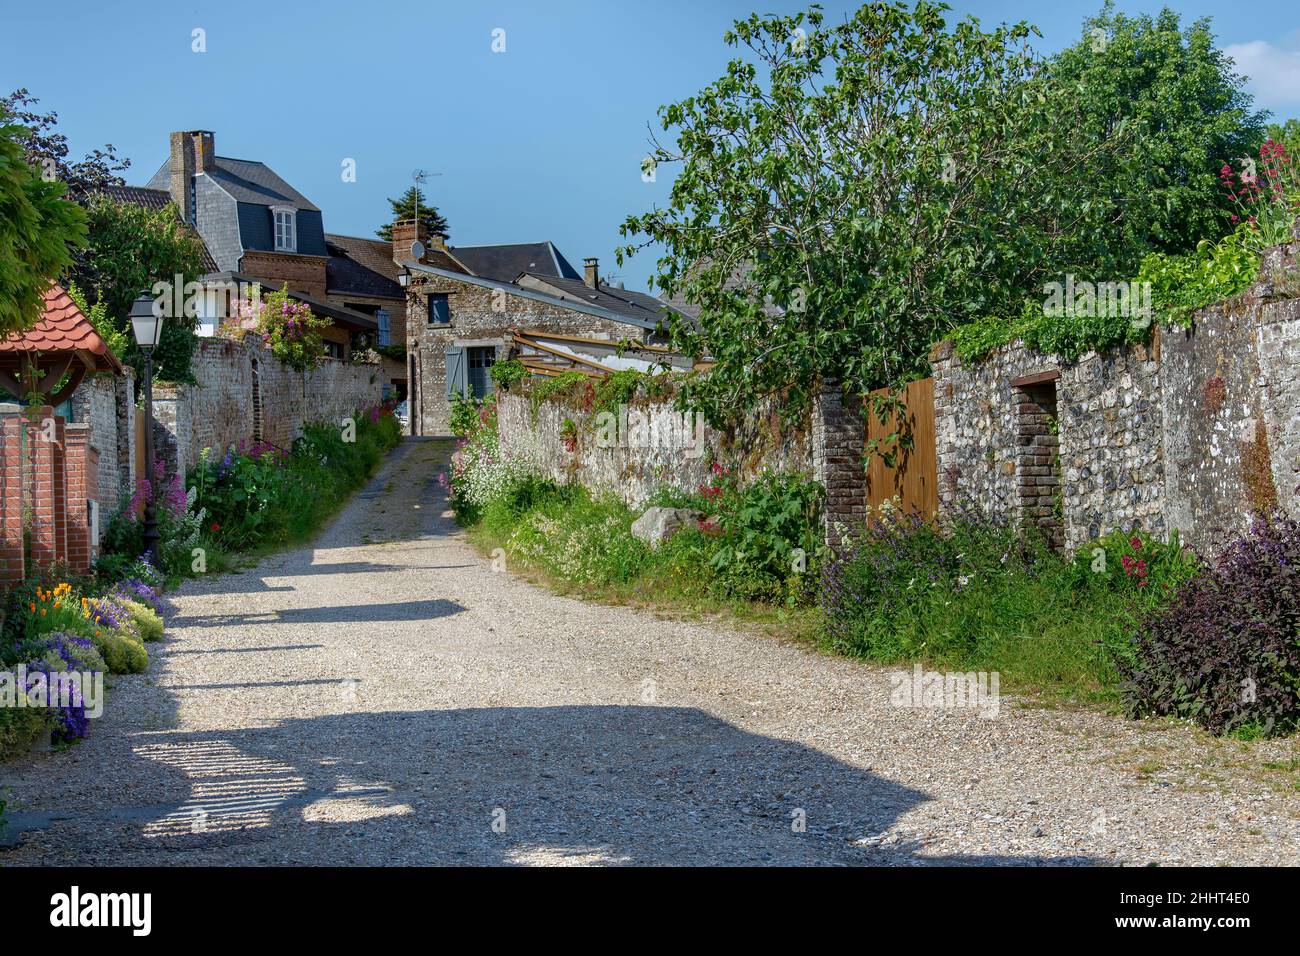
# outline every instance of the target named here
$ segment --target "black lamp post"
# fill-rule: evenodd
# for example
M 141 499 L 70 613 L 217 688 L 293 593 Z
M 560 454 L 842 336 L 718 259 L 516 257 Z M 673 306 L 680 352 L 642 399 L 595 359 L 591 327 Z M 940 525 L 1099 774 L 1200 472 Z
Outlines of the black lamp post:
M 147 293 L 142 293 L 133 303 L 130 315 L 134 337 L 144 359 L 145 471 L 149 485 L 149 492 L 145 502 L 143 518 L 143 533 L 144 553 L 152 565 L 158 566 L 158 544 L 160 537 L 157 527 L 155 502 L 157 491 L 155 487 L 156 477 L 153 472 L 152 352 L 159 342 L 163 324 L 160 305 Z

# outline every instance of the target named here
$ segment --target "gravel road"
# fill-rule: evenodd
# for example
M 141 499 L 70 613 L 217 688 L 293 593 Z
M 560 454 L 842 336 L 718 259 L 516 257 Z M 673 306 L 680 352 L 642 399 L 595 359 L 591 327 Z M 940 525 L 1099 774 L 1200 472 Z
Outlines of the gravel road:
M 967 709 L 891 707 L 890 670 L 819 655 L 773 638 L 559 597 L 494 567 L 464 540 L 447 512 L 435 476 L 451 451 L 447 442 L 412 440 L 404 443 L 312 547 L 276 555 L 250 570 L 188 582 L 170 596 L 167 640 L 153 647 L 149 673 L 114 680 L 105 714 L 82 745 L 0 768 L 19 839 L 0 864 L 735 864 L 900 865 L 1293 864 L 1300 863 L 1296 741 L 1218 742 L 1182 725 L 1133 723 L 1101 714 L 1032 708 L 1004 696 L 996 718 Z

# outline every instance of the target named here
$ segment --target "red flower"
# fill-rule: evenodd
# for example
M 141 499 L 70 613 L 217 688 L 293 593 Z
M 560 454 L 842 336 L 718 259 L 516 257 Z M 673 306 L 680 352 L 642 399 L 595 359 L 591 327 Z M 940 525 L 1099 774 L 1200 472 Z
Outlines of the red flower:
M 1130 539 L 1130 546 L 1136 550 L 1140 550 L 1142 543 L 1140 537 L 1135 536 Z
M 216 532 L 220 530 L 220 524 L 214 521 L 211 526 L 211 531 Z

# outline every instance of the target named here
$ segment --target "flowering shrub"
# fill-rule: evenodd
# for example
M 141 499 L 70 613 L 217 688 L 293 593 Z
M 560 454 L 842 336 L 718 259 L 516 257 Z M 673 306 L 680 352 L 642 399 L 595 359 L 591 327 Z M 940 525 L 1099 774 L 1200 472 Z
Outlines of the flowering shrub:
M 1269 139 L 1259 148 L 1259 161 L 1244 164 L 1242 169 L 1236 171 L 1227 163 L 1220 169 L 1220 182 L 1238 211 L 1230 217 L 1234 224 L 1245 222 L 1249 225 L 1254 248 L 1259 249 L 1292 241 L 1294 224 L 1300 211 L 1300 166 L 1282 143 Z
M 104 532 L 98 569 L 109 578 L 135 577 L 145 580 L 151 575 L 158 577 L 155 586 L 166 576 L 183 576 L 189 572 L 193 549 L 201 545 L 204 511 L 196 506 L 195 496 L 187 493 L 185 485 L 179 474 L 167 481 L 164 462 L 156 461 L 153 468 L 153 478 L 139 478 L 135 492 L 111 518 Z M 155 505 L 155 516 L 159 535 L 158 554 L 161 567 L 141 569 L 143 542 L 143 516 L 145 505 L 155 487 L 159 489 Z
M 1257 517 L 1247 533 L 1230 545 L 1209 570 L 1182 585 L 1168 609 L 1149 614 L 1136 631 L 1132 661 L 1126 668 L 1126 702 L 1133 715 L 1169 715 L 1189 718 L 1217 733 L 1263 734 L 1290 731 L 1300 722 L 1300 524 L 1286 517 Z
M 341 428 L 334 424 L 309 424 L 289 452 L 268 443 L 247 443 L 217 456 L 205 448 L 189 480 L 189 495 L 205 517 L 201 534 L 223 551 L 246 551 L 299 539 L 315 530 L 331 511 L 321 503 L 338 504 L 371 473 L 385 452 L 401 441 L 401 429 L 388 403 L 368 408 L 355 417 L 355 441 L 347 441 Z
M 222 323 L 222 334 L 230 337 L 241 338 L 249 334 L 257 335 L 276 358 L 291 368 L 303 372 L 316 366 L 326 352 L 321 332 L 332 324 L 330 320 L 316 317 L 307 304 L 294 299 L 288 294 L 287 284 L 279 291 L 263 295 L 259 286 L 253 286 L 248 295 L 237 300 L 231 316 Z

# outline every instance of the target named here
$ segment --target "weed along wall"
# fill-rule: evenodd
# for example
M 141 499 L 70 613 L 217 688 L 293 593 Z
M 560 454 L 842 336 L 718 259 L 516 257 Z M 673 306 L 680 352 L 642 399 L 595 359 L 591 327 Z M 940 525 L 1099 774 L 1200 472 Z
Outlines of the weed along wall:
M 1259 282 L 1237 298 L 1198 310 L 1189 329 L 1168 326 L 1154 330 L 1151 344 L 1083 354 L 1074 362 L 1033 351 L 1017 342 L 964 362 L 947 341 L 932 352 L 940 510 L 949 514 L 971 505 L 988 514 L 1038 525 L 1069 550 L 1113 529 L 1142 529 L 1162 535 L 1175 528 L 1192 547 L 1209 552 L 1246 527 L 1252 510 L 1276 507 L 1300 516 L 1300 315 L 1294 246 L 1281 246 L 1266 254 Z
M 498 394 L 497 406 L 499 439 L 503 453 L 527 456 L 546 475 L 558 482 L 576 482 L 594 491 L 609 491 L 631 506 L 641 505 L 662 485 L 694 492 L 702 484 L 709 484 L 714 461 L 736 469 L 743 479 L 766 469 L 812 472 L 808 428 L 782 428 L 779 416 L 769 411 L 749 416 L 732 434 L 725 434 L 706 424 L 701 417 L 684 415 L 673 408 L 671 398 L 652 401 L 641 397 L 629 403 L 601 410 L 585 400 L 580 389 L 535 401 L 529 383 L 521 382 Z

